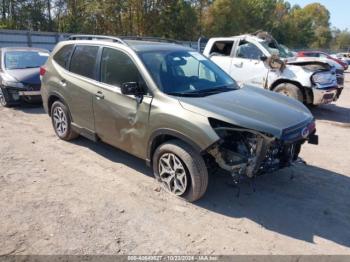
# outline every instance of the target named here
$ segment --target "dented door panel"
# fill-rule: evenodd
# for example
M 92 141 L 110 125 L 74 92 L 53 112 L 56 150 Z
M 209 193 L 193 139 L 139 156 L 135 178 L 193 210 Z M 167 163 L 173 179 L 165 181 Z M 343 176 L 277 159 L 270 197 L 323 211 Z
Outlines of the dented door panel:
M 94 97 L 93 104 L 96 132 L 102 141 L 117 147 L 139 157 L 144 157 L 145 153 L 145 147 L 144 145 L 147 135 L 149 114 L 152 101 L 152 97 L 148 96 L 144 96 L 142 103 L 139 103 L 135 97 L 121 94 L 119 88 L 110 86 L 108 89 L 105 84 L 100 84 L 100 91 L 104 97 L 102 98 Z

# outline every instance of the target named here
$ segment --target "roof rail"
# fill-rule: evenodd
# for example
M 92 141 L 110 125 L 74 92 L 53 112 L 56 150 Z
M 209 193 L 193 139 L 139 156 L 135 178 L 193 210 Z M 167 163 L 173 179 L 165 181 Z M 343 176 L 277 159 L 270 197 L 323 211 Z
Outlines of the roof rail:
M 157 42 L 171 43 L 178 44 L 180 43 L 180 42 L 176 40 L 172 39 L 168 39 L 159 37 L 141 36 L 121 36 L 118 38 L 128 40 L 150 41 Z
M 68 37 L 67 40 L 109 40 L 113 42 L 118 42 L 124 45 L 127 45 L 121 38 L 117 37 L 110 36 L 98 35 L 72 35 Z
M 167 39 L 158 37 L 138 36 L 119 36 L 119 37 L 100 35 L 72 35 L 67 38 L 67 40 L 109 40 L 114 42 L 118 42 L 122 44 L 127 46 L 128 44 L 123 40 L 133 40 L 146 41 L 161 42 L 168 43 L 181 44 L 179 41 L 171 39 Z

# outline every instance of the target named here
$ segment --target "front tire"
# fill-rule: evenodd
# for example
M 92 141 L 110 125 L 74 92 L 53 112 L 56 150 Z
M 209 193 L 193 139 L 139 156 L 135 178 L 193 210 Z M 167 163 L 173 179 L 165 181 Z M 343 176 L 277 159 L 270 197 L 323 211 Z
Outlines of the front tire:
M 279 84 L 273 91 L 274 91 L 281 94 L 295 99 L 301 102 L 302 104 L 304 101 L 304 97 L 302 92 L 299 87 L 293 84 L 289 83 L 281 83 L 283 84 Z
M 194 202 L 202 197 L 206 191 L 208 184 L 208 171 L 205 163 L 201 155 L 197 152 L 189 145 L 179 140 L 171 140 L 159 146 L 156 150 L 153 156 L 153 171 L 157 180 L 162 183 L 166 190 L 190 202 Z
M 73 129 L 72 131 L 71 120 L 70 115 L 67 107 L 60 101 L 55 101 L 52 106 L 51 109 L 51 116 L 53 127 L 57 136 L 61 139 L 67 141 L 71 140 L 77 137 L 79 135 Z
M 0 88 L 0 105 L 4 107 L 9 107 L 10 105 L 9 101 L 9 97 L 6 89 L 1 87 Z

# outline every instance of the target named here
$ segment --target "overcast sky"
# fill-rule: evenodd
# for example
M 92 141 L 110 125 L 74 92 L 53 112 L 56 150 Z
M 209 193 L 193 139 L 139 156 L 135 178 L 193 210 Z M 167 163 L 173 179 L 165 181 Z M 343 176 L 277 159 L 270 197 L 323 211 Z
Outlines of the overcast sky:
M 315 1 L 307 0 L 286 0 L 292 4 L 292 5 L 297 4 L 303 7 L 308 4 L 317 2 L 322 4 L 323 5 L 330 11 L 331 17 L 331 25 L 343 30 L 347 28 L 350 30 L 350 1 L 348 0 L 313 0 Z

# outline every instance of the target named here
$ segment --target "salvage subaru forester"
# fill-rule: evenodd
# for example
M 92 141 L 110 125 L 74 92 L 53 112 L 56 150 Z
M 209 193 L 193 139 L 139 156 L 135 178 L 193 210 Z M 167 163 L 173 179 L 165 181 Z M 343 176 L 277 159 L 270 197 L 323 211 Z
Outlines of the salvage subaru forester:
M 101 140 L 145 160 L 152 167 L 156 178 L 167 190 L 189 201 L 194 201 L 202 197 L 208 186 L 208 167 L 214 167 L 228 171 L 234 178 L 245 176 L 251 177 L 289 166 L 297 160 L 302 144 L 306 141 L 317 145 L 318 139 L 313 116 L 302 103 L 279 94 L 252 87 L 240 89 L 232 78 L 211 61 L 192 49 L 177 44 L 100 36 L 86 36 L 80 35 L 61 42 L 56 46 L 47 62 L 41 69 L 42 87 L 41 91 L 45 110 L 51 116 L 54 129 L 58 137 L 64 140 L 70 140 L 80 135 L 95 141 Z

